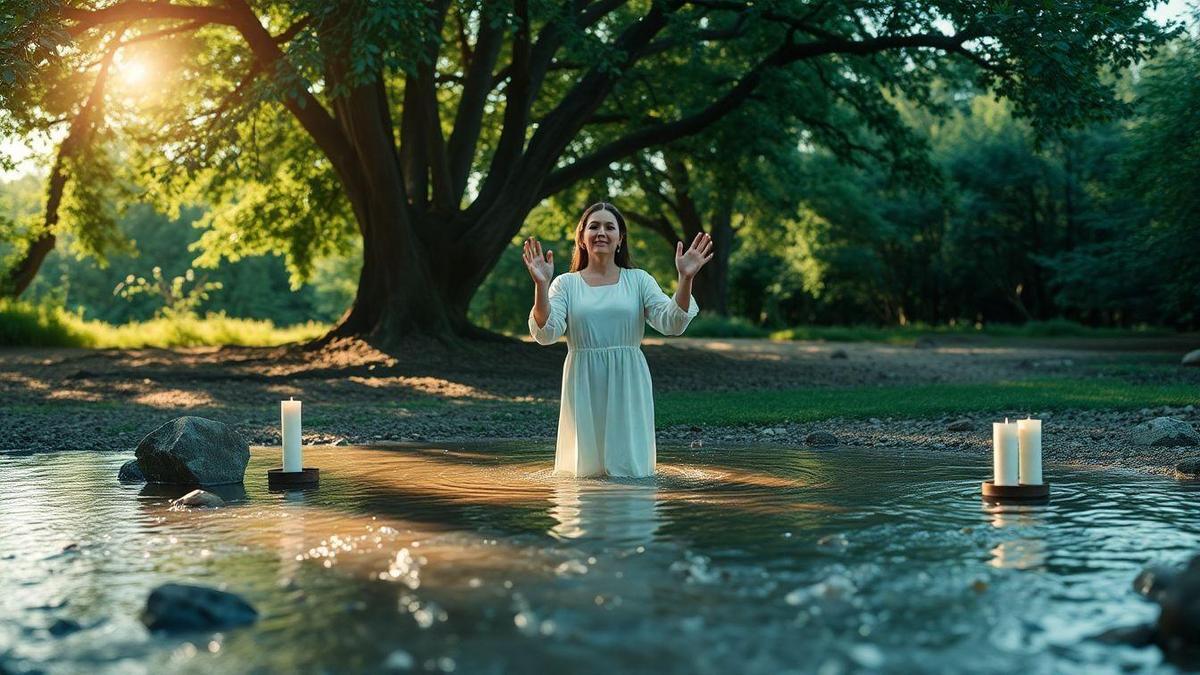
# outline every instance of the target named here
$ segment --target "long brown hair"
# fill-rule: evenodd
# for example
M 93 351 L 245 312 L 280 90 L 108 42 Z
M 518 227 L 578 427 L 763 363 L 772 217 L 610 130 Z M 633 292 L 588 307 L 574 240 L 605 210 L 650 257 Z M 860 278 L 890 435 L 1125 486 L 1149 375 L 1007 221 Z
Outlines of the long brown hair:
M 583 233 L 589 217 L 599 211 L 608 211 L 614 215 L 618 226 L 620 240 L 614 259 L 617 266 L 625 268 L 633 268 L 630 256 L 626 222 L 623 216 L 611 203 L 599 202 L 590 206 L 585 210 L 578 223 L 575 232 L 575 244 L 569 271 L 576 272 L 587 267 L 588 263 L 588 254 L 583 244 Z

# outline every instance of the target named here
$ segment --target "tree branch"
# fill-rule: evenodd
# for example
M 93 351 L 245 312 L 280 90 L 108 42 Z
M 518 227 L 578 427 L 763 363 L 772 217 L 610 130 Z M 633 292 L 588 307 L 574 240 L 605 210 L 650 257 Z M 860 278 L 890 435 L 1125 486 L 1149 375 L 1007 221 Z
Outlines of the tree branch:
M 456 203 L 460 202 L 464 193 L 482 129 L 482 122 L 488 94 L 492 88 L 492 72 L 503 44 L 503 30 L 498 26 L 494 27 L 484 21 L 479 33 L 466 75 L 458 108 L 448 146 L 451 193 Z
M 767 71 L 798 61 L 833 54 L 865 55 L 891 49 L 914 48 L 934 48 L 957 53 L 963 42 L 971 38 L 965 35 L 915 34 L 899 36 L 886 36 L 859 41 L 833 40 L 814 42 L 792 43 L 790 39 L 744 75 L 727 93 L 702 110 L 674 121 L 642 128 L 604 146 L 592 153 L 552 172 L 544 182 L 539 194 L 539 199 L 553 194 L 615 161 L 652 145 L 664 144 L 698 133 L 731 112 L 743 103 L 758 85 Z
M 361 190 L 363 183 L 361 173 L 356 165 L 354 148 L 331 115 L 312 94 L 300 75 L 283 54 L 279 44 L 260 22 L 259 18 L 245 0 L 226 0 L 230 22 L 247 43 L 256 60 L 260 62 L 263 70 L 281 82 L 289 90 L 282 98 L 282 103 L 297 120 L 331 162 L 348 188 Z
M 590 116 L 603 102 L 616 82 L 636 61 L 638 52 L 667 25 L 669 13 L 678 8 L 680 0 L 654 3 L 649 12 L 625 30 L 614 42 L 613 50 L 624 57 L 619 63 L 596 66 L 589 70 L 551 111 L 541 121 L 518 165 L 515 155 L 495 156 L 479 196 L 470 209 L 473 217 L 486 211 L 510 181 L 516 181 L 518 193 L 528 193 L 524 199 L 537 200 L 538 185 L 552 168 L 563 150 Z M 522 119 L 521 135 L 529 122 Z M 511 131 L 506 121 L 505 134 Z
M 76 37 L 90 29 L 104 24 L 129 22 L 147 19 L 179 19 L 205 24 L 220 24 L 233 25 L 234 21 L 233 13 L 224 8 L 204 5 L 177 5 L 166 2 L 151 2 L 135 0 L 128 0 L 99 9 L 91 10 L 69 7 L 60 8 L 63 18 L 75 23 L 67 28 L 68 35 Z
M 660 214 L 654 217 L 635 211 L 624 209 L 623 213 L 626 218 L 635 223 L 648 228 L 662 236 L 669 244 L 673 245 L 684 239 L 678 236 L 674 228 L 666 217 Z

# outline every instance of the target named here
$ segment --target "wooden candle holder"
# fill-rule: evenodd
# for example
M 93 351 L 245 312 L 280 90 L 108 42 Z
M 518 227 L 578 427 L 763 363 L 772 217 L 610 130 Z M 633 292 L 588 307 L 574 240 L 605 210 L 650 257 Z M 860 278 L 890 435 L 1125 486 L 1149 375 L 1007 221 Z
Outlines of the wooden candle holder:
M 280 467 L 267 470 L 268 489 L 283 489 L 316 487 L 319 483 L 319 469 L 307 467 L 298 472 L 286 472 Z
M 985 501 L 996 503 L 1044 503 L 1050 500 L 1050 483 L 1045 483 L 1034 485 L 1021 484 L 1012 486 L 1004 486 L 996 485 L 991 481 L 984 481 L 981 486 L 982 496 Z

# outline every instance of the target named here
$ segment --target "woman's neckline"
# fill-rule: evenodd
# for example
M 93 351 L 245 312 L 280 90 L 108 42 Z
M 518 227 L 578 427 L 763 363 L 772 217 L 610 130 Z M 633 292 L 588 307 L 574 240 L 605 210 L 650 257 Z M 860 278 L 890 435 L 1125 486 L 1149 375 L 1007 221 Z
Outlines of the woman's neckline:
M 601 288 L 615 286 L 619 284 L 623 275 L 623 268 L 618 267 L 618 278 L 616 282 L 609 284 L 592 285 L 587 282 L 582 275 L 581 271 L 577 271 L 576 273 L 579 277 L 584 285 L 590 288 Z

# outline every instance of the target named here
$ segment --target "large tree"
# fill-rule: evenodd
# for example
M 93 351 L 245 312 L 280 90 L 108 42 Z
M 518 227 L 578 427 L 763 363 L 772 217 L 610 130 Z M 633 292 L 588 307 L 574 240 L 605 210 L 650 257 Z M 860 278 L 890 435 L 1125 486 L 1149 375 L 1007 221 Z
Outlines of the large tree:
M 1016 110 L 1044 128 L 1076 123 L 1113 113 L 1115 104 L 1101 71 L 1129 64 L 1163 41 L 1163 30 L 1144 16 L 1150 0 L 1091 0 L 1032 4 L 946 0 L 910 3 L 701 0 L 325 1 L 211 0 L 207 2 L 16 0 L 6 6 L 0 56 L 5 124 L 22 130 L 54 124 L 65 109 L 77 109 L 107 54 L 138 53 L 161 64 L 155 105 L 123 117 L 127 142 L 150 151 L 129 163 L 155 178 L 155 190 L 181 202 L 200 192 L 214 205 L 205 242 L 213 256 L 282 247 L 300 274 L 310 269 L 313 256 L 353 226 L 363 243 L 363 264 L 356 299 L 333 333 L 391 339 L 418 332 L 444 336 L 481 334 L 466 318 L 470 298 L 537 203 L 624 158 L 701 133 L 773 83 L 801 73 L 804 80 L 858 82 L 875 93 L 865 105 L 886 106 L 895 93 L 922 102 L 932 81 L 970 78 L 1013 100 Z

